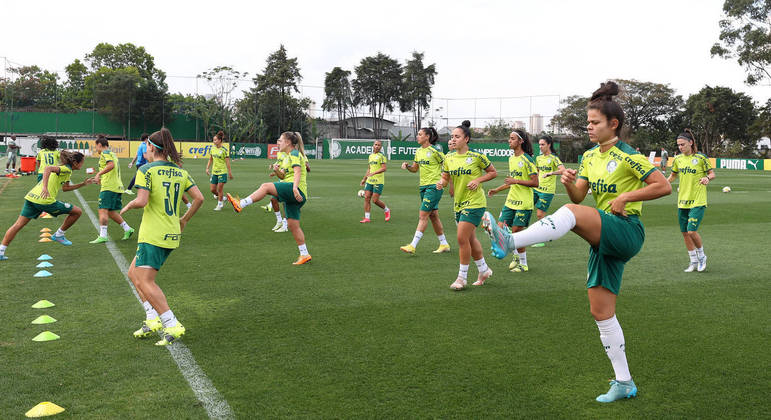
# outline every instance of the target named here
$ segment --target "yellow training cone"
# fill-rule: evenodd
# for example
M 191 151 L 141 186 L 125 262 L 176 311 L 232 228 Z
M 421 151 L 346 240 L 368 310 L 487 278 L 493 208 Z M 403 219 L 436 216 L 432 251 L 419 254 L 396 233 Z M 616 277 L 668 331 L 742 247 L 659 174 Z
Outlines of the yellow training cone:
M 38 242 L 52 242 L 52 240 L 51 239 L 47 237 L 45 237 L 41 238 Z
M 52 230 L 46 227 L 44 228 L 43 228 L 39 231 L 42 232 L 46 232 L 50 233 L 51 231 Z
M 39 309 L 49 308 L 55 306 L 55 304 L 47 300 L 40 300 L 31 306 L 32 308 Z
M 61 413 L 66 410 L 65 409 L 51 402 L 42 402 L 37 405 L 24 414 L 29 418 L 33 418 L 49 416 Z
M 53 235 L 51 233 L 47 232 L 42 232 L 39 237 L 42 238 L 49 238 Z
M 37 318 L 30 323 L 35 324 L 47 324 L 56 322 L 58 321 L 54 318 L 47 315 L 42 315 Z
M 49 331 L 44 331 L 32 339 L 34 341 L 40 342 L 57 340 L 61 337 L 57 335 L 56 334 Z

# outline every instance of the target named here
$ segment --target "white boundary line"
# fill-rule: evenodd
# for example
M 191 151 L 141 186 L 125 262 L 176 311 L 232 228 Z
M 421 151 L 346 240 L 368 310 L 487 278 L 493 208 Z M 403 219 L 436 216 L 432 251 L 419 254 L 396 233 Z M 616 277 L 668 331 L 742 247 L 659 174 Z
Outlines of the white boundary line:
M 180 340 L 171 345 L 165 346 L 178 366 L 179 370 L 187 381 L 197 398 L 205 408 L 210 418 L 215 419 L 234 419 L 235 415 L 228 403 L 216 389 L 210 380 L 196 362 L 191 352 Z M 138 301 L 141 301 L 131 281 L 126 274 L 130 264 L 117 248 L 114 242 L 110 241 L 105 244 Z M 82 206 L 95 228 L 99 228 L 98 220 L 78 190 L 74 190 L 75 194 L 78 198 Z

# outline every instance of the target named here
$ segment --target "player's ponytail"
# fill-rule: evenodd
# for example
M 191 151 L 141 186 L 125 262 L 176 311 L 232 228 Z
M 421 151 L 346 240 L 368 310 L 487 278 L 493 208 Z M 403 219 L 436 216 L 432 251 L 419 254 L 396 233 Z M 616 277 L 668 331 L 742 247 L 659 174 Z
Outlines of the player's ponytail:
M 224 132 L 221 130 L 216 133 L 215 138 L 220 139 L 218 140 L 223 141 L 225 136 Z
M 424 127 L 419 130 L 423 131 L 429 138 L 429 144 L 434 145 L 438 142 L 439 138 L 438 134 L 434 127 Z
M 304 156 L 306 156 L 305 154 L 303 141 L 300 132 L 292 132 L 288 131 L 281 134 L 286 139 L 290 141 L 293 146 Z
M 62 150 L 60 153 L 60 163 L 67 166 L 72 167 L 76 164 L 82 162 L 84 158 L 83 154 L 79 152 L 73 152 Z
M 470 128 L 471 124 L 469 120 L 464 120 L 460 125 L 455 128 L 457 128 L 462 130 L 464 134 L 464 136 L 467 140 L 467 144 L 471 142 L 471 133 Z
M 148 137 L 148 142 L 156 148 L 157 152 L 161 154 L 165 160 L 169 159 L 177 165 L 181 165 L 182 161 L 181 157 L 177 151 L 175 145 L 171 132 L 166 128 L 164 127 L 160 130 L 155 132 Z

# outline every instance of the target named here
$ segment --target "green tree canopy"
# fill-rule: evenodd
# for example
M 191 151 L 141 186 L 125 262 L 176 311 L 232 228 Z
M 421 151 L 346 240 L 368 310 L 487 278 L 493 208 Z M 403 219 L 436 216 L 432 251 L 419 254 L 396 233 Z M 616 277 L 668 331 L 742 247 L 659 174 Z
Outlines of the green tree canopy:
M 721 29 L 719 41 L 712 46 L 711 51 L 712 56 L 717 56 L 727 59 L 736 59 L 739 64 L 744 67 L 747 74 L 746 84 L 755 85 L 764 80 L 771 82 L 771 0 L 726 0 L 723 5 L 723 10 L 725 17 L 719 24 Z
M 381 123 L 386 110 L 394 111 L 394 103 L 399 102 L 402 77 L 402 67 L 396 60 L 382 53 L 373 56 L 365 57 L 355 69 L 356 78 L 352 82 L 356 102 L 368 106 L 373 120 L 374 130 L 376 138 L 380 136 Z
M 342 138 L 347 137 L 345 121 L 348 111 L 354 109 L 353 98 L 353 94 L 349 78 L 352 73 L 339 67 L 334 67 L 331 71 L 326 73 L 325 80 L 325 98 L 322 104 L 322 109 L 329 112 L 335 111 L 338 115 L 339 135 Z
M 689 125 L 697 137 L 699 149 L 707 155 L 746 153 L 753 148 L 757 139 L 750 135 L 748 129 L 754 122 L 756 118 L 756 110 L 751 98 L 745 94 L 726 87 L 715 87 L 705 86 L 696 94 L 690 96 L 686 102 L 685 123 Z
M 414 136 L 417 137 L 417 133 L 422 125 L 423 114 L 425 109 L 429 107 L 432 97 L 432 90 L 437 72 L 435 64 L 432 64 L 426 67 L 423 63 L 424 53 L 413 52 L 411 60 L 407 60 L 402 77 L 402 83 L 399 103 L 401 112 L 412 111 L 414 124 Z

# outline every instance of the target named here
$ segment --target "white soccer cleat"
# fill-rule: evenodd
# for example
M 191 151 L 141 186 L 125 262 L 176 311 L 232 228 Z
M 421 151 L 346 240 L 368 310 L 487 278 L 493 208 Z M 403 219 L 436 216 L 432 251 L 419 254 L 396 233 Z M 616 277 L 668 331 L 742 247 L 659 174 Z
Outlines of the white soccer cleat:
M 697 266 L 697 265 L 692 263 L 683 271 L 687 273 L 692 272 L 696 270 Z
M 483 285 L 488 278 L 493 274 L 492 270 L 488 268 L 487 272 L 481 273 L 478 276 L 478 277 L 477 281 L 472 284 L 475 286 L 479 286 Z
M 455 282 L 450 285 L 450 288 L 454 290 L 459 291 L 465 289 L 467 283 L 466 279 L 465 279 L 458 277 L 455 281 Z
M 223 207 L 224 206 L 220 203 L 219 202 L 213 210 L 216 211 L 221 211 L 221 210 Z
M 283 226 L 283 223 L 280 221 L 278 221 L 271 230 L 275 232 Z
M 697 270 L 698 272 L 702 272 L 706 270 L 707 264 L 707 256 L 705 255 L 702 256 L 704 257 L 699 258 L 698 263 Z
M 277 233 L 287 232 L 288 230 L 287 226 L 282 224 L 281 225 L 278 229 L 273 230 Z

